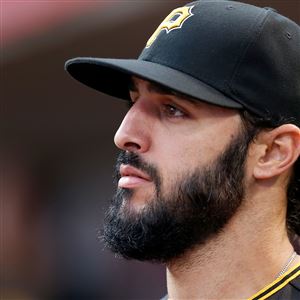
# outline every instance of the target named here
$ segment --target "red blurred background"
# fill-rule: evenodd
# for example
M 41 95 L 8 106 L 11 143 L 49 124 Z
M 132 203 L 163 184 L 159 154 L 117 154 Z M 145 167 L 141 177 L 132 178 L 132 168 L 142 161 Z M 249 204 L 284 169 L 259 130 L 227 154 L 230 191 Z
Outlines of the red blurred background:
M 113 144 L 113 136 L 126 110 L 125 104 L 89 89 L 72 80 L 64 71 L 64 62 L 71 57 L 87 56 L 133 58 L 139 54 L 148 38 L 171 9 L 183 5 L 185 1 L 24 1 L 4 1 L 0 0 L 0 60 L 0 87 L 1 105 L 0 114 L 1 146 L 0 169 L 1 261 L 1 294 L 7 299 L 105 299 L 158 299 L 166 293 L 164 267 L 119 259 L 104 249 L 99 236 L 104 213 L 114 189 L 112 182 L 112 172 L 117 150 Z M 247 3 L 272 7 L 300 24 L 300 0 L 246 0 Z

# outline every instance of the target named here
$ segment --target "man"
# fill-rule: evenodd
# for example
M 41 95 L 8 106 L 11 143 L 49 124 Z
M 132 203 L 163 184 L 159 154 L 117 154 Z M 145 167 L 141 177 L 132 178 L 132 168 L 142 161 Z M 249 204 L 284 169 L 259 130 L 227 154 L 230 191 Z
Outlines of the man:
M 116 173 L 118 189 L 106 217 L 104 239 L 111 250 L 124 257 L 166 263 L 167 270 L 168 299 L 300 299 L 300 258 L 294 250 L 291 242 L 300 231 L 299 166 L 300 136 L 300 29 L 298 25 L 269 8 L 261 8 L 237 2 L 219 0 L 215 1 L 197 1 L 173 10 L 151 36 L 139 58 L 135 60 L 88 58 L 77 58 L 66 62 L 66 69 L 74 78 L 91 87 L 108 94 L 130 101 L 131 106 L 115 136 L 115 144 L 122 150 L 117 162 Z

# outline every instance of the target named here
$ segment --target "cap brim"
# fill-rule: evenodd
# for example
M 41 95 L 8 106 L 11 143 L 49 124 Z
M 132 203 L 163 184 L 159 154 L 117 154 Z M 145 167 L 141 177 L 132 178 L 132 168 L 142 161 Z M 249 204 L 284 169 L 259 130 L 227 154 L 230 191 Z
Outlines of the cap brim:
M 65 67 L 71 76 L 82 83 L 94 89 L 118 98 L 128 100 L 130 100 L 128 88 L 130 78 L 134 75 L 150 81 L 158 83 L 175 91 L 179 92 L 196 99 L 224 107 L 240 109 L 242 105 L 232 100 L 222 93 L 199 80 L 187 74 L 160 64 L 142 60 L 125 59 L 92 58 L 86 57 L 79 57 L 67 61 Z

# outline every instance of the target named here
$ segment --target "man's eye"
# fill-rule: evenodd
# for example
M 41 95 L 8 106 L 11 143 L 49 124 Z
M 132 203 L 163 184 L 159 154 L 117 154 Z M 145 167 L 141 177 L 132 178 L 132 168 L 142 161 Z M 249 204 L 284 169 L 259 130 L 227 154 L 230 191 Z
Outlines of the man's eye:
M 164 114 L 168 117 L 178 118 L 186 116 L 185 115 L 185 113 L 181 110 L 176 107 L 176 106 L 168 104 L 164 105 Z

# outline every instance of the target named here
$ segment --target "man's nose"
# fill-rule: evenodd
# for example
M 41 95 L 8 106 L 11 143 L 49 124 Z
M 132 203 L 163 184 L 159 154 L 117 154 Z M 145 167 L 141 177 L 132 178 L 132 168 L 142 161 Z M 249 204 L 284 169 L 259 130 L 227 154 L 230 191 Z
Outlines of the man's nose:
M 122 122 L 114 137 L 114 141 L 117 147 L 123 150 L 134 152 L 144 153 L 149 150 L 150 144 L 150 135 L 149 128 L 147 125 L 147 114 L 141 107 L 140 103 L 135 103 L 127 113 Z

